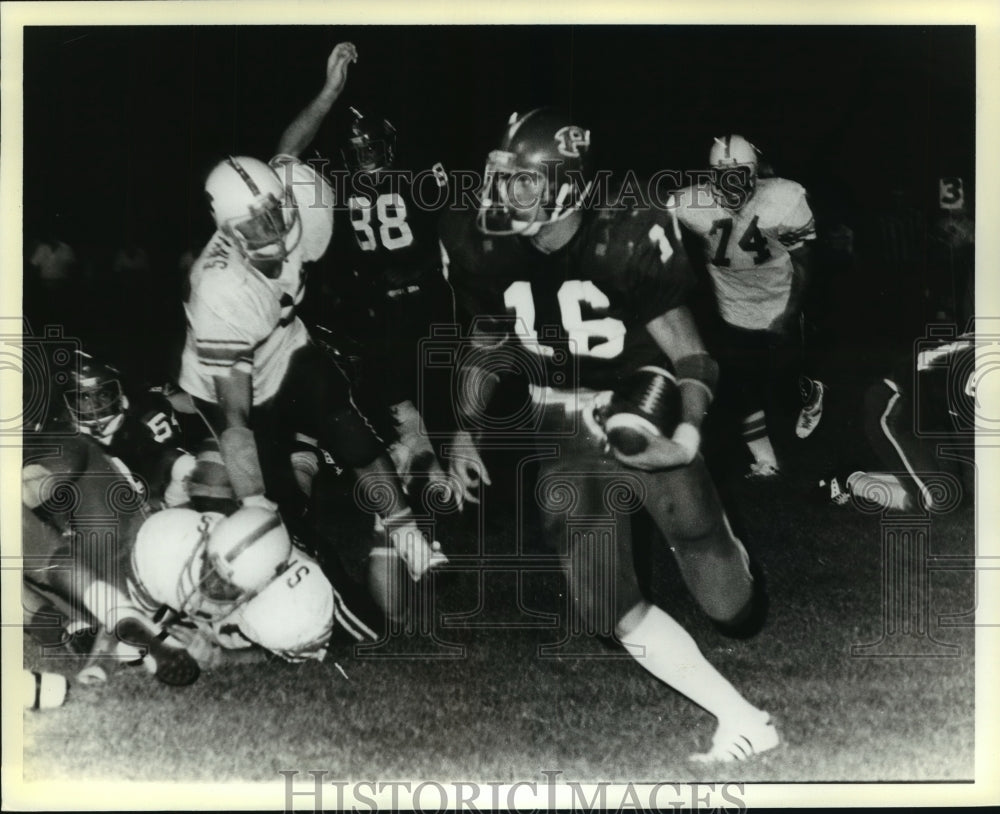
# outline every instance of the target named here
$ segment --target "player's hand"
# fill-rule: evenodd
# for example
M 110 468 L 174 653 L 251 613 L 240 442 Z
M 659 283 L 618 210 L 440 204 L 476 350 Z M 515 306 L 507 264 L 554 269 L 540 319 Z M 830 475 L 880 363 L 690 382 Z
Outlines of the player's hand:
M 612 451 L 617 460 L 627 467 L 648 471 L 656 471 L 684 466 L 690 463 L 692 457 L 688 449 L 671 439 L 646 433 L 649 443 L 645 450 L 637 454 L 629 456 L 612 447 Z
M 412 579 L 417 582 L 431 568 L 448 562 L 447 557 L 441 552 L 439 543 L 429 543 L 423 532 L 412 522 L 390 529 L 389 535 L 390 542 L 404 562 Z
M 489 475 L 470 434 L 466 431 L 457 431 L 453 437 L 451 445 L 453 447 L 450 453 L 449 478 L 451 482 L 452 496 L 459 510 L 462 510 L 466 502 L 476 504 L 480 502 L 476 494 L 481 484 L 492 485 Z
M 325 89 L 328 93 L 338 96 L 342 91 L 346 83 L 349 64 L 356 62 L 358 57 L 356 48 L 353 43 L 345 42 L 336 45 L 328 58 L 326 72 L 326 80 Z

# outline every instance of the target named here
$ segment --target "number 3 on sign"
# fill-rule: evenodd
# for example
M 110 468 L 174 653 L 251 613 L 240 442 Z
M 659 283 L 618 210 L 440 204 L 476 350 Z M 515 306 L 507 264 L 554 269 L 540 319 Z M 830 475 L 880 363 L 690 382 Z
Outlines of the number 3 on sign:
M 609 317 L 587 320 L 583 319 L 581 305 L 585 304 L 596 311 L 610 307 L 610 300 L 592 281 L 568 280 L 562 284 L 557 294 L 562 325 L 567 334 L 576 355 L 609 359 L 617 356 L 623 351 L 626 328 L 622 321 Z M 552 355 L 552 348 L 538 344 L 535 323 L 536 310 L 530 283 L 522 280 L 509 285 L 504 294 L 505 307 L 514 311 L 517 320 L 516 331 L 524 340 L 527 348 L 541 355 Z

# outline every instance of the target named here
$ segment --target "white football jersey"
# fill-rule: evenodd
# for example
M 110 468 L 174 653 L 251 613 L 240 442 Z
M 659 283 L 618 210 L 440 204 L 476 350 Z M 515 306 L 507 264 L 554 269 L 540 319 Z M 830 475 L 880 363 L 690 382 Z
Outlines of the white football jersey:
M 791 290 L 793 268 L 789 252 L 816 238 L 814 218 L 802 186 L 792 181 L 779 178 L 758 178 L 755 194 L 741 210 L 734 212 L 719 205 L 709 184 L 694 185 L 676 192 L 673 202 L 678 222 L 700 238 L 708 269 L 712 277 L 721 316 L 729 324 L 753 330 L 764 330 L 785 310 Z
M 264 276 L 246 261 L 238 247 L 221 231 L 216 232 L 194 264 L 190 273 L 191 292 L 185 305 L 188 326 L 179 383 L 189 394 L 213 403 L 216 399 L 213 377 L 226 377 L 233 369 L 252 374 L 254 404 L 259 404 L 277 394 L 293 352 L 308 342 L 308 333 L 294 311 L 303 298 L 305 283 L 303 263 L 321 258 L 333 234 L 334 193 L 326 180 L 307 165 L 289 156 L 277 156 L 269 163 L 292 188 L 302 226 L 301 238 L 284 262 L 280 275 L 275 280 Z
M 183 614 L 185 620 L 194 623 L 209 640 L 227 649 L 240 649 L 256 644 L 290 661 L 310 659 L 322 660 L 334 628 L 334 620 L 342 611 L 342 601 L 315 561 L 295 547 L 285 568 L 261 591 L 244 603 L 233 608 L 230 603 L 215 602 L 200 593 L 203 557 L 208 534 L 223 515 L 178 508 L 160 511 L 149 518 L 140 529 L 133 547 L 128 585 L 133 602 L 153 617 L 164 606 Z

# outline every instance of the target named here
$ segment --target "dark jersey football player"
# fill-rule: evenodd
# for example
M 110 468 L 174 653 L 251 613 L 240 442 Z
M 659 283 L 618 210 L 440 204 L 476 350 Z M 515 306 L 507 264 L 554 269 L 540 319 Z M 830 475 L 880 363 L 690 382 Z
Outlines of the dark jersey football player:
M 434 404 L 433 383 L 421 378 L 421 340 L 429 336 L 432 324 L 454 321 L 450 293 L 442 280 L 436 234 L 436 215 L 447 189 L 447 176 L 440 163 L 416 174 L 396 165 L 396 130 L 389 120 L 350 108 L 351 120 L 340 149 L 348 176 L 339 183 L 331 267 L 324 282 L 323 309 L 314 317 L 327 331 L 326 341 L 340 345 L 344 357 L 355 357 L 349 371 L 359 407 L 390 442 L 390 452 L 405 482 L 412 470 L 440 472 L 416 403 L 423 400 Z M 329 83 L 283 134 L 278 152 L 299 156 L 312 141 L 336 98 L 328 89 Z M 449 410 L 435 409 L 430 417 L 447 417 Z M 452 429 L 447 426 L 432 428 L 439 433 Z
M 31 436 L 37 440 L 51 436 L 57 441 L 68 434 L 91 437 L 111 461 L 134 483 L 137 491 L 152 510 L 179 505 L 187 500 L 184 484 L 196 461 L 182 446 L 181 429 L 164 387 L 145 387 L 132 389 L 128 394 L 124 391 L 119 370 L 77 350 L 76 362 L 69 371 L 65 382 L 53 381 L 53 390 L 60 395 L 51 418 Z
M 717 716 L 720 723 L 709 751 L 694 758 L 703 761 L 742 759 L 776 746 L 780 739 L 767 713 L 751 705 L 703 657 L 693 639 L 671 617 L 642 597 L 634 567 L 629 513 L 642 507 L 653 519 L 675 555 L 685 581 L 704 611 L 720 625 L 736 624 L 752 611 L 755 591 L 745 549 L 733 535 L 699 451 L 699 427 L 712 398 L 717 367 L 705 351 L 685 301 L 689 272 L 671 215 L 666 209 L 585 206 L 594 175 L 590 131 L 562 112 L 540 109 L 511 117 L 497 149 L 489 153 L 479 212 L 452 210 L 442 221 L 441 238 L 448 279 L 471 334 L 460 356 L 459 381 L 475 383 L 457 388 L 459 416 L 489 439 L 489 422 L 477 423 L 498 370 L 517 363 L 528 380 L 537 415 L 537 432 L 559 450 L 541 463 L 537 493 L 548 544 L 566 558 L 573 606 L 588 627 L 613 614 L 613 634 L 647 670 Z M 645 433 L 646 449 L 632 456 L 608 448 L 600 417 L 615 390 L 625 388 L 641 370 L 652 367 L 672 373 L 680 384 L 681 422 L 668 434 Z M 463 484 L 463 497 L 474 497 L 484 468 L 474 453 L 453 464 L 453 477 Z
M 61 619 L 52 614 L 49 621 L 65 630 L 91 628 L 104 632 L 98 641 L 130 643 L 151 654 L 156 677 L 169 684 L 185 684 L 197 679 L 198 666 L 177 643 L 158 636 L 159 631 L 145 621 L 120 590 L 118 583 L 128 557 L 127 544 L 144 520 L 166 503 L 185 499 L 181 473 L 191 456 L 170 446 L 169 420 L 164 405 L 153 400 L 154 411 L 131 411 L 114 370 L 81 353 L 79 363 L 63 386 L 64 413 L 25 437 L 22 474 L 22 533 L 25 556 L 24 579 L 26 606 L 30 609 L 55 608 Z

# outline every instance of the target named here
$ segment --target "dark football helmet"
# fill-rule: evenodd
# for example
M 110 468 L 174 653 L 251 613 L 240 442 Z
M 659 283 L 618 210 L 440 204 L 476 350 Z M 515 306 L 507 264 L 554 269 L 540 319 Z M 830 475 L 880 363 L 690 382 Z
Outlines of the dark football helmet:
M 721 205 L 733 211 L 738 211 L 749 202 L 755 193 L 759 164 L 759 152 L 756 147 L 743 137 L 735 134 L 715 139 L 710 150 L 709 162 L 712 170 L 712 180 L 713 192 Z
M 123 423 L 128 404 L 122 390 L 117 369 L 99 362 L 83 351 L 77 351 L 78 365 L 69 373 L 69 387 L 63 391 L 63 399 L 71 418 L 78 430 L 92 436 L 102 443 L 108 443 Z
M 512 114 L 498 148 L 490 152 L 487 162 L 477 224 L 482 233 L 499 235 L 510 234 L 534 235 L 544 226 L 564 219 L 582 206 L 593 184 L 594 176 L 590 131 L 574 122 L 569 115 L 551 108 L 539 108 L 522 115 Z
M 389 169 L 394 161 L 396 150 L 396 130 L 388 120 L 363 116 L 356 108 L 350 108 L 354 118 L 347 137 L 341 151 L 346 167 L 352 172 L 377 172 Z

